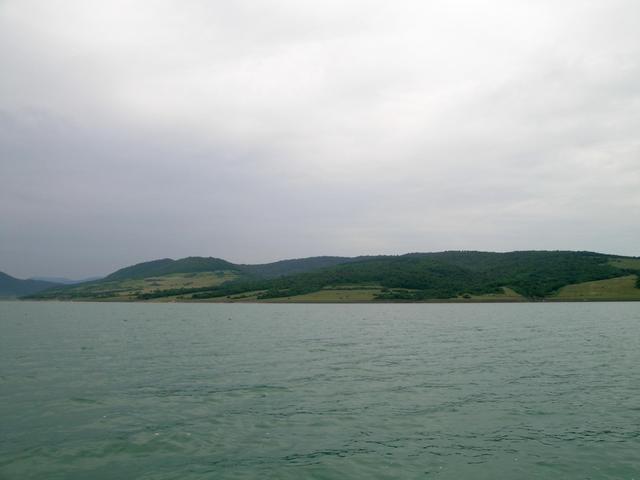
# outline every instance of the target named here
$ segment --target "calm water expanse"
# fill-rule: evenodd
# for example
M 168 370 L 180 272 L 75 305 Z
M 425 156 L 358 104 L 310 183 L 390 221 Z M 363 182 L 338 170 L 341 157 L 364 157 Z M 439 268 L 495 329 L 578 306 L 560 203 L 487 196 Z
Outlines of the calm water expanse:
M 0 479 L 429 479 L 640 479 L 640 303 L 440 305 L 311 305 L 117 304 L 0 302 Z

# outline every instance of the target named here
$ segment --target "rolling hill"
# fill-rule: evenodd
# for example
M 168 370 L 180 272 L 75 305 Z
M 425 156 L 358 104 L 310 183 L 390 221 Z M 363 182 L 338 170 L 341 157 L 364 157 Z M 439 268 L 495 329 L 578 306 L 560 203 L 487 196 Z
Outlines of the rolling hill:
M 210 257 L 187 257 L 179 260 L 168 259 L 168 258 L 141 263 L 120 269 L 104 278 L 104 281 L 111 281 L 129 279 L 140 279 L 182 273 L 193 273 L 223 271 L 239 271 L 237 266 L 221 259 Z
M 159 295 L 158 298 L 170 296 L 171 291 L 200 291 L 207 290 L 233 280 L 275 279 L 286 275 L 316 270 L 358 260 L 357 258 L 341 257 L 315 257 L 285 260 L 264 264 L 251 265 L 231 263 L 222 259 L 211 257 L 188 257 L 176 260 L 168 258 L 144 262 L 122 268 L 99 280 L 70 285 L 58 286 L 29 298 L 37 299 L 88 300 L 138 300 L 149 295 Z
M 39 299 L 51 298 L 74 300 L 87 299 L 145 301 L 348 301 L 488 301 L 640 299 L 640 259 L 590 252 L 558 251 L 525 251 L 502 253 L 470 251 L 447 251 L 434 253 L 413 253 L 395 256 L 339 257 L 316 257 L 288 260 L 258 265 L 234 264 L 218 258 L 190 257 L 178 260 L 164 259 L 141 263 L 121 269 L 98 281 L 54 288 L 30 296 Z M 589 288 L 576 287 L 590 282 L 606 282 Z

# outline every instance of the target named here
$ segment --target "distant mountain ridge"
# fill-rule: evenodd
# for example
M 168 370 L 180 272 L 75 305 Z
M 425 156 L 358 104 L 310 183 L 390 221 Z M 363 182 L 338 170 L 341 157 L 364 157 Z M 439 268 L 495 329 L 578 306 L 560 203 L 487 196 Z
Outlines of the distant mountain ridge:
M 99 276 L 85 278 L 81 279 L 71 279 L 64 277 L 53 277 L 39 276 L 35 277 L 32 277 L 27 280 L 43 281 L 52 283 L 68 285 L 82 283 L 99 280 L 99 279 L 104 278 Z
M 31 279 L 24 280 L 13 277 L 3 272 L 0 272 L 0 297 L 8 298 L 17 297 L 34 294 L 61 285 L 53 282 Z

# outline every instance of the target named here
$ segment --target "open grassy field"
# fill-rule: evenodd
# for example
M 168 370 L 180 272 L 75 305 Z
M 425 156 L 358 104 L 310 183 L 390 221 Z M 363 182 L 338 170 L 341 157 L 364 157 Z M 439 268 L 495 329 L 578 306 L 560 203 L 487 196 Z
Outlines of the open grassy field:
M 557 294 L 549 298 L 552 300 L 564 301 L 575 300 L 640 300 L 640 289 L 635 287 L 637 275 L 627 275 L 629 276 L 620 277 L 604 280 L 587 282 L 578 284 L 570 285 L 561 288 Z
M 139 280 L 127 280 L 120 282 L 123 287 L 139 291 L 142 293 L 147 293 L 159 290 L 163 290 L 179 288 L 195 288 L 218 285 L 226 281 L 236 278 L 235 274 L 228 272 L 199 272 L 197 273 L 181 273 L 173 274 L 157 277 L 152 277 Z

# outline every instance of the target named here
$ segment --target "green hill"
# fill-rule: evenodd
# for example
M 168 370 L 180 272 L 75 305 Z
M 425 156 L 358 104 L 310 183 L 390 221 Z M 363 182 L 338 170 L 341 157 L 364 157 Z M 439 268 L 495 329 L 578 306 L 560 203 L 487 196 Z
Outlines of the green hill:
M 620 291 L 619 299 L 635 299 L 628 291 L 628 285 L 640 271 L 640 259 L 589 252 L 557 251 L 525 251 L 502 253 L 467 251 L 448 251 L 433 253 L 413 253 L 397 256 L 351 257 L 315 257 L 282 261 L 258 265 L 238 265 L 216 258 L 190 257 L 178 260 L 165 259 L 142 263 L 121 269 L 99 281 L 51 289 L 30 298 L 126 300 L 265 301 L 427 301 L 433 300 L 514 301 L 568 298 L 562 289 L 567 286 L 625 277 L 632 279 L 624 282 L 625 292 Z M 608 283 L 607 298 L 616 299 L 616 282 Z M 578 298 L 590 299 L 588 292 Z M 594 294 L 594 300 L 604 297 Z
M 167 298 L 179 293 L 206 291 L 232 280 L 252 280 L 276 278 L 293 273 L 306 272 L 357 260 L 349 257 L 315 257 L 286 260 L 266 264 L 250 265 L 238 265 L 215 257 L 189 257 L 176 260 L 168 258 L 144 262 L 120 269 L 99 280 L 69 285 L 61 285 L 28 297 L 34 299 L 95 300 L 137 300 L 149 295 L 155 298 Z
M 487 296 L 497 300 L 504 294 L 506 288 L 525 299 L 538 300 L 551 296 L 563 286 L 630 275 L 640 271 L 640 265 L 626 263 L 621 266 L 620 259 L 635 260 L 629 257 L 620 257 L 588 252 L 537 251 L 502 253 L 480 252 L 459 252 L 417 253 L 394 257 L 379 257 L 366 259 L 306 273 L 287 276 L 267 281 L 239 281 L 222 285 L 212 291 L 193 293 L 190 298 L 197 299 L 215 298 L 257 292 L 254 299 L 261 300 L 290 298 L 336 287 L 379 286 L 379 291 L 372 298 L 379 300 L 401 300 L 410 301 L 441 300 Z
M 237 266 L 219 258 L 207 257 L 187 257 L 179 260 L 163 259 L 141 263 L 120 269 L 104 278 L 105 281 L 121 280 L 126 279 L 139 279 L 181 273 L 213 272 L 216 271 L 240 271 Z
M 47 281 L 29 279 L 25 280 L 15 278 L 5 273 L 0 272 L 0 298 L 10 298 L 33 294 L 34 294 L 59 285 L 55 283 Z

